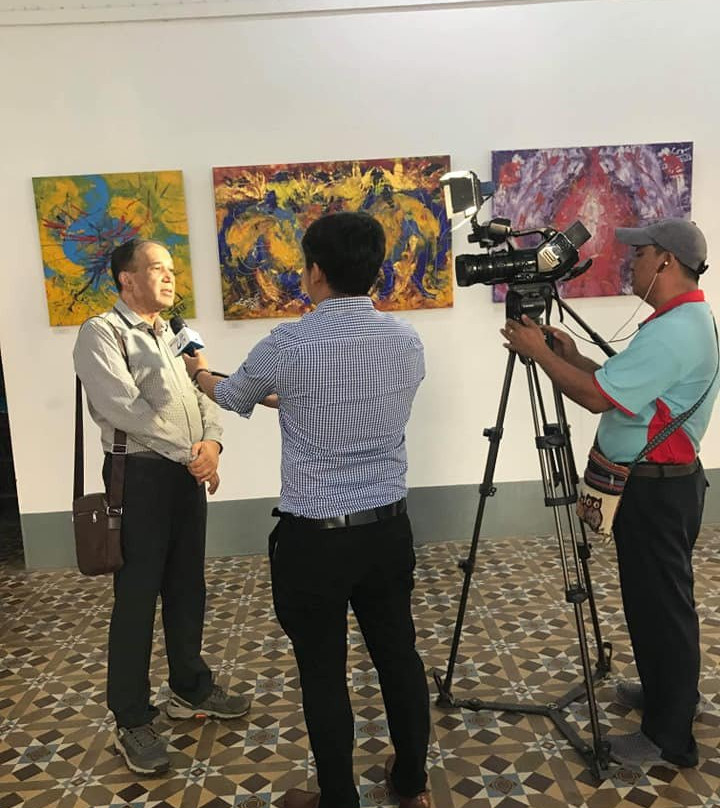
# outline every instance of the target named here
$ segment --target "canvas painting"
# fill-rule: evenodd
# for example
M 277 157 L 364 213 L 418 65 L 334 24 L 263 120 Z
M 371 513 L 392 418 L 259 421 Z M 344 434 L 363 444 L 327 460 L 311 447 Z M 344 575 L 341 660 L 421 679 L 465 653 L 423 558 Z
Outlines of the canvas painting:
M 310 302 L 301 289 L 301 274 L 305 264 L 300 239 L 310 223 L 324 214 L 341 211 L 365 211 L 381 221 L 387 240 L 386 256 L 372 297 L 378 310 L 433 308 L 451 306 L 453 293 L 450 231 L 438 178 L 449 169 L 449 156 L 214 168 L 214 181 L 219 252 L 225 319 L 297 316 L 309 310 Z
M 118 296 L 109 268 L 111 252 L 115 247 L 133 237 L 151 238 L 165 245 L 172 254 L 176 272 L 176 311 L 186 317 L 193 317 L 195 313 L 188 236 L 188 228 L 182 175 L 181 171 L 159 171 L 32 178 L 33 182 L 50 324 L 54 326 L 79 325 L 91 316 L 109 310 Z
M 634 145 L 494 151 L 492 155 L 492 176 L 496 185 L 492 215 L 510 218 L 515 230 L 548 225 L 562 231 L 579 218 L 593 236 L 580 250 L 580 262 L 590 258 L 593 262 L 589 270 L 579 277 L 557 284 L 562 297 L 586 297 L 631 294 L 630 271 L 631 249 L 614 241 L 615 227 L 639 226 L 664 217 L 690 218 L 693 146 L 691 142 Z M 493 286 L 493 300 L 504 300 L 506 286 Z M 538 245 L 538 239 L 528 240 L 518 246 L 529 247 Z

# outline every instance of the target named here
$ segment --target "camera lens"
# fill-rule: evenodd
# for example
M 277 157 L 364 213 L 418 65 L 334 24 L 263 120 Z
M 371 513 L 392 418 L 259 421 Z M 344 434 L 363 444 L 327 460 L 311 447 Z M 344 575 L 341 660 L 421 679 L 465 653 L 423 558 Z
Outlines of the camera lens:
M 536 250 L 518 250 L 511 252 L 502 251 L 488 254 L 464 254 L 456 257 L 455 268 L 457 281 L 459 286 L 469 286 L 478 283 L 489 285 L 506 282 L 510 282 L 527 273 L 531 278 L 537 271 Z

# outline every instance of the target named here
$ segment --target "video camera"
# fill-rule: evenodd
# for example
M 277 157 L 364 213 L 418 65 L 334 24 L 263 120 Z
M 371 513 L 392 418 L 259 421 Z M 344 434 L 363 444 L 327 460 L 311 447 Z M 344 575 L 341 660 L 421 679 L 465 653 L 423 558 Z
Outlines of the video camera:
M 591 234 L 579 220 L 562 232 L 550 227 L 544 227 L 517 231 L 513 230 L 509 219 L 495 218 L 481 224 L 476 221 L 479 208 L 493 195 L 495 189 L 493 183 L 480 182 L 473 171 L 453 171 L 445 174 L 439 179 L 444 192 L 448 218 L 461 213 L 471 220 L 472 232 L 468 237 L 469 242 L 478 243 L 484 252 L 477 254 L 464 254 L 456 257 L 455 269 L 458 286 L 469 286 L 478 283 L 492 285 L 504 283 L 527 286 L 526 292 L 520 295 L 520 311 L 513 310 L 513 303 L 508 301 L 509 315 L 517 319 L 523 313 L 533 314 L 535 308 L 551 294 L 554 282 L 576 278 L 590 267 L 591 259 L 578 266 L 578 248 L 591 238 Z M 508 239 L 539 234 L 542 240 L 537 247 L 525 249 L 517 249 Z M 532 297 L 535 290 L 539 299 L 533 304 L 523 300 Z M 493 249 L 505 244 L 505 249 Z

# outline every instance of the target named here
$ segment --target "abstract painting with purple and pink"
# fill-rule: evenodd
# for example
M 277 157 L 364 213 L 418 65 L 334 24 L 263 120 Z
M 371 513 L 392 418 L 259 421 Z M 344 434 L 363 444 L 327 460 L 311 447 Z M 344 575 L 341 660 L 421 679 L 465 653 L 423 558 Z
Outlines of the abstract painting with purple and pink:
M 562 231 L 579 218 L 593 236 L 580 250 L 580 262 L 592 258 L 592 267 L 574 280 L 557 283 L 561 297 L 589 297 L 631 294 L 630 275 L 632 248 L 616 243 L 614 236 L 615 227 L 640 226 L 665 217 L 690 218 L 693 146 L 691 142 L 653 144 L 493 151 L 492 155 L 492 177 L 497 189 L 493 198 L 493 216 L 510 218 L 514 230 L 549 226 Z M 506 285 L 494 285 L 493 301 L 505 300 Z M 515 246 L 532 248 L 538 244 L 538 238 L 527 238 Z

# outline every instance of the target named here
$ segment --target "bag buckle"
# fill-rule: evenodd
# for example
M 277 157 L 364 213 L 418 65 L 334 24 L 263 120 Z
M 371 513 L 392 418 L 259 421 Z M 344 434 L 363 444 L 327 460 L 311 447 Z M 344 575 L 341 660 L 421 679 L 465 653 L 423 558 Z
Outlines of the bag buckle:
M 117 444 L 113 443 L 111 449 L 111 454 L 116 455 L 123 455 L 127 454 L 127 444 Z
M 112 516 L 121 517 L 123 513 L 123 509 L 122 506 L 118 508 L 110 507 L 112 506 L 106 506 L 106 516 Z M 97 521 L 94 517 L 92 521 Z

